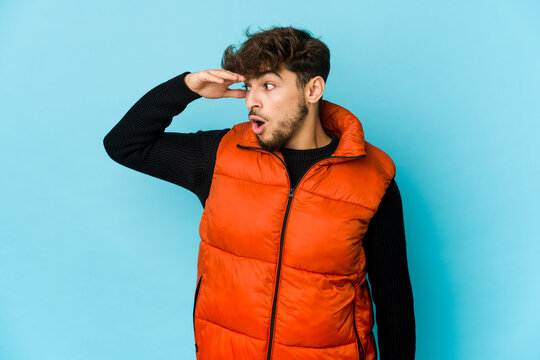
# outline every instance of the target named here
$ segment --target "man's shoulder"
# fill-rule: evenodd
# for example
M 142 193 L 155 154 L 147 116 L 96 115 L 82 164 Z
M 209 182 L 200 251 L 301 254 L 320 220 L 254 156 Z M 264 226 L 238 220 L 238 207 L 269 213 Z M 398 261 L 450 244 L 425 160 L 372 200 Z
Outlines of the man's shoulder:
M 390 179 L 394 178 L 396 174 L 396 166 L 394 162 L 390 156 L 384 151 L 380 148 L 366 141 L 365 142 L 365 149 L 367 154 L 373 161 L 373 162 L 377 163 Z
M 224 138 L 227 134 L 227 141 L 235 142 L 245 140 L 249 136 L 248 132 L 251 132 L 252 125 L 249 121 L 237 123 L 233 125 L 231 129 L 224 129 L 227 130 L 220 134 L 220 139 Z
M 237 132 L 241 132 L 246 131 L 252 127 L 251 123 L 249 121 L 245 121 L 245 122 L 238 123 L 234 125 L 233 126 L 231 129 L 232 131 Z

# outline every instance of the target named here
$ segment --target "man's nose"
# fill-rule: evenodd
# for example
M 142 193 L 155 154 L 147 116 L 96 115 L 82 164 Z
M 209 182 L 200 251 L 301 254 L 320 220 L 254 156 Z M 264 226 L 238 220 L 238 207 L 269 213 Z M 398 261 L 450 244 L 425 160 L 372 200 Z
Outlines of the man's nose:
M 260 109 L 261 105 L 260 96 L 252 89 L 251 89 L 246 93 L 245 100 L 247 109 L 250 110 L 254 107 L 259 107 Z

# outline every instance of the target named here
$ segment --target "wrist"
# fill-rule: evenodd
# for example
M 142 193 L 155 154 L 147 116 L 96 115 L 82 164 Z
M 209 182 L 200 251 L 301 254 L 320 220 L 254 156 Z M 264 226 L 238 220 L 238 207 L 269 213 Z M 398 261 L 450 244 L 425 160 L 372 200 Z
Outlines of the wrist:
M 183 79 L 186 87 L 191 93 L 197 97 L 201 97 L 201 95 L 194 91 L 191 85 L 191 81 L 190 76 L 193 74 L 189 73 L 185 75 L 184 75 Z
M 191 90 L 192 90 L 191 86 L 189 84 L 189 76 L 192 74 L 190 73 L 186 74 L 184 77 L 184 81 L 187 87 Z

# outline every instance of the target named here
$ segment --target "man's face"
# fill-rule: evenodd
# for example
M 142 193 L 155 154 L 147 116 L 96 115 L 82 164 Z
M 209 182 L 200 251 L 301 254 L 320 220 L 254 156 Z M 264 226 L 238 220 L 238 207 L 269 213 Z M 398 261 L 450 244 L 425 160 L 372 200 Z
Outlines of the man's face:
M 308 109 L 303 91 L 298 89 L 296 85 L 296 74 L 282 67 L 277 73 L 273 72 L 268 72 L 258 79 L 248 78 L 244 81 L 245 87 L 247 92 L 245 97 L 246 105 L 249 111 L 249 116 L 253 126 L 252 130 L 257 135 L 258 141 L 261 147 L 270 151 L 281 148 L 288 140 L 302 125 L 308 113 Z M 264 124 L 259 126 L 255 120 L 262 120 Z

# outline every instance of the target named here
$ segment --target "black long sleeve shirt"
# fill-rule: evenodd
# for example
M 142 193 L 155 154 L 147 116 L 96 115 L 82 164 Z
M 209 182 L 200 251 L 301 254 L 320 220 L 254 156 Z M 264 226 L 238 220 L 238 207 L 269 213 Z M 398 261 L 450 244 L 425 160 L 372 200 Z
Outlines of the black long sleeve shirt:
M 196 194 L 204 208 L 209 193 L 219 141 L 230 128 L 189 133 L 164 132 L 175 116 L 181 113 L 189 103 L 201 97 L 184 84 L 184 76 L 190 72 L 186 71 L 150 90 L 135 103 L 103 139 L 104 146 L 108 155 L 116 162 L 132 169 L 178 185 Z M 375 308 L 379 354 L 381 360 L 400 359 L 415 359 L 415 323 L 412 292 L 408 269 L 401 196 L 395 179 L 390 183 L 375 215 L 371 221 L 362 243 L 366 256 L 366 268 Z M 333 153 L 340 139 L 331 134 L 332 142 L 320 148 L 303 150 L 280 148 L 284 156 L 293 186 L 314 162 Z

